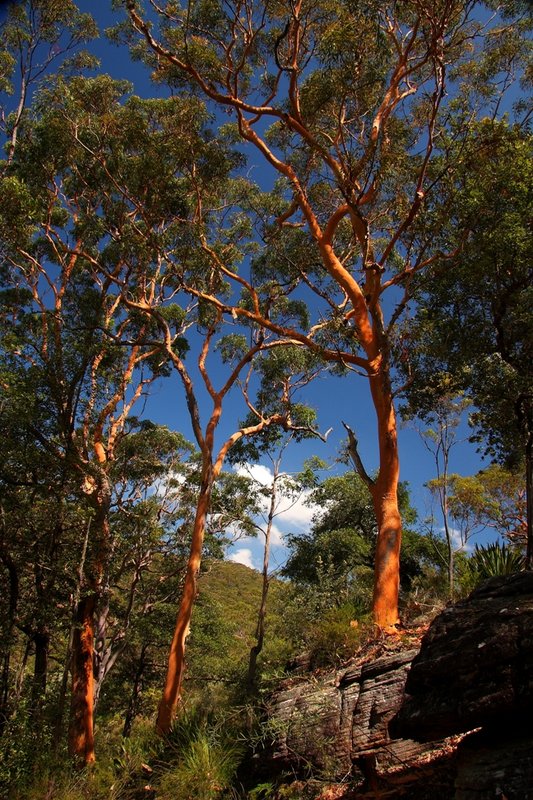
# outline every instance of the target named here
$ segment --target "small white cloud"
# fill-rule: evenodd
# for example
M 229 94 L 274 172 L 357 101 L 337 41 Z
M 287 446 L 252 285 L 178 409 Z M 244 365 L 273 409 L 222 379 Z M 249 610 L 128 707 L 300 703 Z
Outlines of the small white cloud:
M 463 538 L 462 532 L 458 529 L 452 527 L 449 528 L 451 539 L 451 541 L 454 552 L 461 552 L 468 553 L 473 552 L 474 546 L 470 540 L 464 541 Z M 441 532 L 444 538 L 445 536 L 445 529 L 441 527 Z
M 285 543 L 283 533 L 274 522 L 271 529 L 271 546 L 285 546 Z
M 306 504 L 310 493 L 307 489 L 298 497 L 281 497 L 276 509 L 276 533 L 272 538 L 272 545 L 283 545 L 282 530 L 292 529 L 298 532 L 307 531 L 314 515 L 319 507 Z M 261 485 L 267 487 L 272 485 L 273 477 L 272 469 L 264 465 L 247 463 L 235 466 L 237 473 L 251 477 Z M 267 513 L 269 506 L 269 501 L 266 496 L 260 500 L 263 513 Z
M 246 476 L 252 478 L 263 486 L 271 485 L 273 478 L 273 473 L 269 468 L 263 465 L 246 463 L 247 464 L 240 464 L 235 467 L 237 474 Z
M 233 552 L 228 555 L 228 560 L 241 564 L 250 568 L 251 569 L 256 569 L 253 563 L 252 556 L 252 551 L 247 548 L 242 548 Z
M 284 526 L 289 526 L 294 527 L 298 530 L 307 530 L 311 522 L 313 516 L 319 507 L 311 504 L 307 506 L 306 502 L 309 495 L 309 491 L 304 491 L 297 500 L 283 499 L 278 509 L 279 519 L 282 519 Z

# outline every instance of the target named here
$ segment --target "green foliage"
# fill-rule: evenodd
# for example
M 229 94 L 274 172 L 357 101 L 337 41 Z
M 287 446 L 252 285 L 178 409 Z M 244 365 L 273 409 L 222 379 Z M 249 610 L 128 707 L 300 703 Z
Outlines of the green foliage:
M 284 575 L 299 584 L 312 584 L 326 588 L 341 602 L 350 594 L 357 591 L 357 575 L 372 567 L 376 535 L 376 525 L 372 499 L 367 487 L 355 472 L 347 472 L 343 475 L 326 478 L 313 489 L 309 500 L 322 510 L 315 515 L 311 532 L 301 535 L 289 535 L 288 540 L 290 554 L 283 571 Z M 436 560 L 433 551 L 424 537 L 409 527 L 416 519 L 416 513 L 410 504 L 408 490 L 404 484 L 399 485 L 399 502 L 405 525 L 401 572 L 402 586 L 407 590 L 413 577 L 420 573 L 422 562 Z M 364 593 L 368 593 L 368 586 L 364 585 Z
M 451 269 L 440 263 L 418 283 L 416 314 L 401 337 L 400 348 L 409 348 L 409 358 L 399 363 L 409 364 L 411 380 L 408 393 L 411 404 L 419 411 L 431 410 L 440 396 L 465 390 L 476 407 L 470 418 L 476 441 L 482 442 L 489 453 L 517 466 L 523 460 L 527 430 L 531 430 L 531 405 L 529 400 L 533 355 L 531 351 L 531 237 L 528 228 L 532 202 L 531 135 L 504 122 L 486 120 L 473 127 L 458 166 L 458 174 L 452 188 L 459 217 L 452 235 L 461 247 Z M 470 232 L 466 244 L 463 231 Z
M 173 800 L 180 798 L 191 800 L 214 800 L 221 797 L 232 781 L 243 754 L 242 742 L 227 738 L 222 728 L 198 712 L 183 711 L 176 722 L 165 744 L 164 761 L 161 765 L 157 781 L 157 796 L 164 800 Z
M 306 645 L 306 649 L 310 657 L 310 669 L 332 665 L 337 666 L 351 658 L 372 631 L 373 629 L 370 612 L 364 614 L 351 603 L 345 603 L 337 607 L 326 610 L 313 627 L 309 629 Z
M 495 542 L 485 546 L 476 545 L 474 552 L 469 560 L 468 566 L 475 586 L 489 577 L 508 575 L 518 572 L 524 569 L 525 561 L 523 554 L 509 547 L 498 542 Z
M 188 653 L 188 692 L 198 698 L 199 702 L 216 706 L 229 702 L 240 702 L 242 698 L 242 684 L 247 669 L 249 652 L 254 640 L 256 621 L 261 595 L 261 574 L 237 563 L 212 560 L 207 562 L 205 571 L 199 581 L 199 597 L 193 616 Z M 295 646 L 286 631 L 284 613 L 288 590 L 284 583 L 271 578 L 269 593 L 270 598 L 266 621 L 267 632 L 259 666 L 263 682 L 282 671 Z

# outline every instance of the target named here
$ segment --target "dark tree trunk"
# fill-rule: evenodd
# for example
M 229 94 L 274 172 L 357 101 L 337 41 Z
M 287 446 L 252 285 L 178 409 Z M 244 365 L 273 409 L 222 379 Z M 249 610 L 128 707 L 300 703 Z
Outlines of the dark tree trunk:
M 527 540 L 526 563 L 526 569 L 530 570 L 533 569 L 533 434 L 529 434 L 526 450 L 526 500 L 527 522 Z
M 148 646 L 145 642 L 142 646 L 135 674 L 133 686 L 127 711 L 122 736 L 127 739 L 130 735 L 133 722 L 138 713 L 140 698 L 142 693 L 144 673 L 146 666 L 146 655 Z
M 74 627 L 71 627 L 67 648 L 65 655 L 62 678 L 60 688 L 56 711 L 54 726 L 53 743 L 53 749 L 55 754 L 58 750 L 63 737 L 64 729 L 64 722 L 66 701 L 67 695 L 71 661 L 72 657 L 72 650 L 74 631 Z
M 4 636 L 1 643 L 0 656 L 1 667 L 0 678 L 0 736 L 2 735 L 9 715 L 9 696 L 11 653 L 15 630 L 15 618 L 19 595 L 19 586 L 18 573 L 14 561 L 3 546 L 0 550 L 0 559 L 8 571 L 9 598 L 8 605 L 8 618 Z
M 32 691 L 32 700 L 31 705 L 33 713 L 38 716 L 41 710 L 46 692 L 48 667 L 48 662 L 50 638 L 49 628 L 43 623 L 35 633 L 33 637 L 35 648 L 35 652 L 34 673 Z
M 77 605 L 72 652 L 72 685 L 71 708 L 69 731 L 69 751 L 71 755 L 85 763 L 94 762 L 93 702 L 93 685 L 94 611 L 96 600 L 96 596 L 92 594 L 81 599 Z

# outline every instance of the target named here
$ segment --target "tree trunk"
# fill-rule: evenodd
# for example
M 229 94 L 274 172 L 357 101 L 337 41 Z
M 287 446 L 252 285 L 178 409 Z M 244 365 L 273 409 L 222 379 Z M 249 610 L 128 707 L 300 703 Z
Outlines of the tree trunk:
M 455 594 L 454 577 L 454 551 L 452 535 L 449 524 L 448 501 L 448 466 L 446 457 L 445 462 L 445 468 L 442 477 L 443 485 L 440 491 L 441 505 L 441 509 L 442 513 L 448 553 L 448 571 L 449 593 L 449 598 L 453 603 Z
M 11 653 L 15 636 L 15 619 L 19 595 L 19 585 L 18 574 L 15 563 L 6 549 L 2 547 L 0 551 L 0 559 L 8 571 L 9 577 L 9 589 L 8 618 L 5 635 L 1 643 L 0 707 L 0 737 L 2 734 L 9 715 L 9 690 Z
M 64 724 L 64 718 L 69 676 L 73 647 L 73 641 L 75 629 L 72 624 L 70 631 L 64 662 L 63 669 L 55 717 L 53 739 L 53 749 L 54 755 L 58 750 L 63 736 Z
M 400 553 L 402 528 L 398 500 L 399 462 L 396 421 L 388 372 L 384 370 L 369 378 L 373 401 L 377 416 L 379 445 L 379 474 L 377 480 L 370 486 L 378 527 L 378 535 L 376 547 L 373 604 L 374 621 L 382 630 L 392 630 L 399 622 L 398 608 Z
M 107 476 L 102 473 L 99 477 L 99 485 L 90 498 L 95 510 L 92 528 L 94 532 L 94 555 L 87 580 L 86 593 L 78 602 L 75 618 L 75 627 L 72 645 L 72 685 L 71 712 L 69 726 L 69 752 L 79 763 L 88 764 L 95 762 L 94 743 L 94 671 L 95 649 L 95 615 L 102 592 L 102 578 L 108 566 L 110 547 L 109 512 L 111 494 Z
M 144 673 L 146 665 L 146 653 L 149 645 L 145 643 L 142 646 L 135 674 L 132 690 L 128 707 L 126 714 L 122 736 L 127 739 L 130 735 L 133 722 L 138 712 L 139 702 L 142 690 Z
M 92 594 L 82 598 L 79 602 L 76 610 L 75 625 L 72 650 L 72 683 L 71 712 L 69 728 L 69 753 L 84 764 L 94 763 L 93 696 L 94 613 L 96 601 L 96 596 Z
M 265 533 L 265 542 L 263 558 L 262 581 L 262 593 L 256 628 L 256 644 L 252 646 L 250 652 L 247 679 L 247 687 L 249 691 L 253 690 L 256 682 L 257 664 L 258 657 L 262 650 L 264 639 L 267 602 L 269 586 L 268 572 L 271 535 L 277 500 L 277 480 L 279 476 L 279 460 L 275 463 L 267 525 Z
M 178 705 L 185 666 L 185 649 L 193 607 L 197 593 L 197 576 L 200 568 L 206 518 L 210 502 L 214 477 L 212 463 L 204 461 L 202 480 L 193 529 L 190 552 L 182 595 L 169 655 L 166 679 L 163 694 L 158 707 L 156 730 L 162 735 L 168 735 Z
M 526 509 L 527 531 L 526 564 L 526 569 L 530 570 L 533 569 L 533 431 L 528 431 L 528 436 L 526 444 Z
M 31 704 L 33 713 L 38 715 L 43 703 L 44 698 L 46 691 L 50 635 L 48 626 L 42 624 L 34 635 L 35 652 L 33 684 L 32 689 L 32 700 Z

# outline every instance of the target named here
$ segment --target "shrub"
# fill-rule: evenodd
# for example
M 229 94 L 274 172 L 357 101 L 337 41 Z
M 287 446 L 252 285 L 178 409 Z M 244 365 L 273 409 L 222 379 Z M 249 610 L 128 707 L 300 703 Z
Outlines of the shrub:
M 160 776 L 157 788 L 157 800 L 215 800 L 222 797 L 224 791 L 230 786 L 243 755 L 243 744 L 231 740 L 229 735 L 224 735 L 220 725 L 216 725 L 199 712 L 183 712 L 177 721 L 168 739 L 166 751 L 167 763 L 161 763 Z
M 525 566 L 525 561 L 524 556 L 519 552 L 496 542 L 485 546 L 476 546 L 473 554 L 469 561 L 469 569 L 476 585 L 487 578 L 500 575 L 509 575 L 523 570 Z

